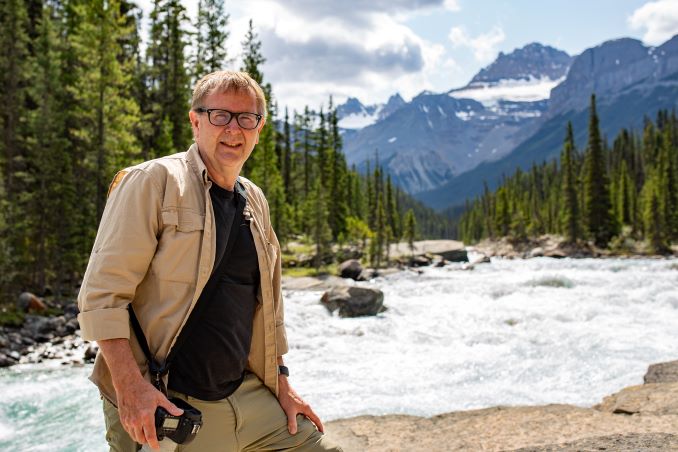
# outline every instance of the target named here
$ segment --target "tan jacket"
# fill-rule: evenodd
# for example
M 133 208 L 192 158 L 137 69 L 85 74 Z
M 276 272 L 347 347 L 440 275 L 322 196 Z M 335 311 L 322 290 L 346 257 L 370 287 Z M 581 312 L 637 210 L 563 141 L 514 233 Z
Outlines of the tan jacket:
M 119 172 L 112 183 L 93 249 L 78 298 L 80 313 L 78 317 L 83 339 L 91 341 L 119 338 L 129 338 L 136 361 L 145 377 L 149 378 L 146 359 L 131 329 L 127 307 L 131 303 L 146 336 L 150 350 L 158 362 L 163 362 L 193 308 L 213 269 L 216 245 L 216 230 L 209 189 L 212 185 L 195 143 L 188 151 L 146 162 Z M 240 181 L 246 189 L 247 201 L 243 216 L 249 217 L 260 268 L 259 304 L 255 310 L 248 368 L 258 376 L 270 390 L 277 394 L 277 356 L 286 353 L 288 348 L 283 318 L 280 246 L 271 225 L 268 204 L 261 190 L 249 180 L 241 177 Z M 116 404 L 116 398 L 109 371 L 103 358 L 99 352 L 91 378 L 104 396 Z

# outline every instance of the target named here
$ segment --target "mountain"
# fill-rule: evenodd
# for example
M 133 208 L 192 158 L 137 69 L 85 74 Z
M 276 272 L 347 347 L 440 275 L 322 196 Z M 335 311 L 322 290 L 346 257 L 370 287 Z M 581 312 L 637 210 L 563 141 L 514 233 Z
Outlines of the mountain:
M 640 41 L 626 38 L 606 42 L 596 47 L 586 50 L 574 59 L 565 80 L 552 90 L 547 109 L 525 139 L 503 158 L 493 162 L 484 162 L 472 170 L 453 178 L 442 186 L 426 192 L 419 193 L 416 197 L 432 207 L 439 208 L 461 205 L 466 199 L 479 195 L 485 180 L 492 190 L 496 186 L 503 175 L 512 175 L 518 167 L 525 169 L 533 164 L 559 157 L 564 138 L 567 121 L 572 121 L 577 145 L 581 150 L 585 146 L 587 138 L 588 108 L 591 94 L 596 93 L 598 113 L 603 136 L 614 137 L 622 127 L 641 130 L 644 116 L 654 116 L 658 110 L 678 108 L 678 34 L 670 40 L 658 47 L 646 47 Z
M 564 52 L 538 44 L 530 44 L 509 54 L 501 54 L 494 63 L 480 71 L 467 86 L 444 93 L 423 92 L 406 104 L 400 97 L 391 98 L 385 106 L 365 107 L 356 99 L 351 99 L 342 105 L 340 126 L 351 131 L 344 134 L 344 149 L 348 162 L 363 168 L 378 155 L 380 162 L 395 182 L 411 194 L 435 189 L 484 162 L 500 159 L 535 131 L 531 126 L 546 112 L 549 93 L 566 74 L 571 58 Z
M 397 92 L 389 98 L 386 104 L 378 104 L 366 106 L 361 103 L 357 98 L 348 98 L 346 102 L 337 107 L 337 113 L 339 120 L 339 126 L 343 129 L 360 129 L 376 122 L 384 119 L 406 103 Z
M 537 75 L 554 80 L 565 75 L 573 59 L 567 53 L 549 46 L 545 46 L 538 43 L 531 43 L 506 55 L 502 51 L 494 62 L 480 71 L 471 81 L 469 85 L 484 83 L 490 83 L 508 79 L 529 79 Z

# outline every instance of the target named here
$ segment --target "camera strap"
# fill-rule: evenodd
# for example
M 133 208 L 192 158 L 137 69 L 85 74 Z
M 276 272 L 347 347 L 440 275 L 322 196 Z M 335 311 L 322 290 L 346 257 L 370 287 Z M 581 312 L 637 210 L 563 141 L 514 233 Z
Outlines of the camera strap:
M 151 353 L 145 335 L 130 302 L 128 309 L 131 324 L 140 346 L 148 361 L 152 382 L 158 390 L 167 396 L 167 391 L 163 378 L 169 371 L 169 367 L 172 361 L 200 320 L 207 302 L 211 298 L 218 285 L 219 277 L 215 276 L 223 273 L 227 264 L 229 256 L 235 244 L 238 235 L 239 225 L 242 220 L 244 208 L 246 204 L 246 198 L 236 190 L 237 206 L 227 240 L 226 249 L 216 251 L 215 267 L 199 298 L 169 352 L 163 364 L 157 362 Z

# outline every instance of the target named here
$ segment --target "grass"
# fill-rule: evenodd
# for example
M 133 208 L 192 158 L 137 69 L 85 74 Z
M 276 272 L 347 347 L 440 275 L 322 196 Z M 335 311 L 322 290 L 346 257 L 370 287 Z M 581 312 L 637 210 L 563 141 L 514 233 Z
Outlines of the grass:
M 317 271 L 312 267 L 291 267 L 287 268 L 283 267 L 282 272 L 283 276 L 298 277 L 318 276 L 327 275 L 336 275 L 338 271 L 338 264 L 331 264 L 323 266 Z
M 25 314 L 17 309 L 14 305 L 4 305 L 0 307 L 0 326 L 20 327 L 24 321 Z

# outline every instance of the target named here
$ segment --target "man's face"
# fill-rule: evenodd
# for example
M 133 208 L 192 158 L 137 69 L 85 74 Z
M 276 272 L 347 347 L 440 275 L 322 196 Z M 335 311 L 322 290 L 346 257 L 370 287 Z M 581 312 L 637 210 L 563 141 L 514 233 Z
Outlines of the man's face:
M 190 110 L 189 117 L 192 125 L 194 136 L 202 158 L 209 172 L 213 177 L 217 174 L 238 174 L 259 140 L 259 134 L 265 123 L 264 117 L 256 128 L 251 130 L 244 129 L 239 126 L 234 116 L 226 126 L 216 126 L 210 123 L 207 113 L 200 113 Z M 254 92 L 226 92 L 215 92 L 208 95 L 201 106 L 206 109 L 223 109 L 235 113 L 244 112 L 257 113 L 256 100 Z

